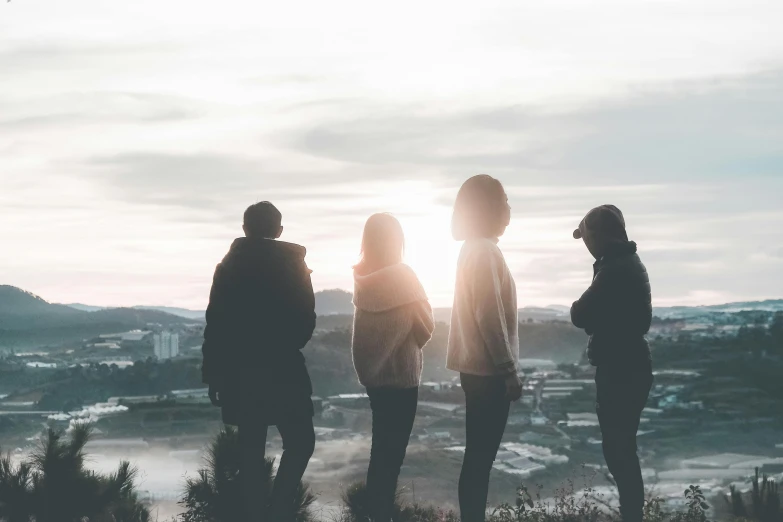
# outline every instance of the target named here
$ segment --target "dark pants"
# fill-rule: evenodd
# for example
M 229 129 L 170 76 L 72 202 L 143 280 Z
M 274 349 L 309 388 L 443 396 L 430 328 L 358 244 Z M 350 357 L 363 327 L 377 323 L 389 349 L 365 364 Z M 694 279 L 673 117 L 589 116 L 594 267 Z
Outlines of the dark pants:
M 294 502 L 300 482 L 314 450 L 315 438 L 312 417 L 303 414 L 300 418 L 279 423 L 277 427 L 282 437 L 284 450 L 279 464 L 267 510 L 267 493 L 264 489 L 265 481 L 265 469 L 264 462 L 268 425 L 252 422 L 242 422 L 239 427 L 240 457 L 240 479 L 245 510 L 245 520 L 255 522 L 266 520 L 270 522 L 288 522 L 294 520 Z
M 466 446 L 464 459 L 459 481 L 459 500 L 462 522 L 483 522 L 485 519 L 490 473 L 500 445 L 509 415 L 510 402 L 505 396 L 505 379 L 501 376 L 484 377 L 461 373 L 460 378 L 466 401 Z
M 652 371 L 650 362 L 622 367 L 616 366 L 599 366 L 596 371 L 597 399 L 597 412 L 603 439 L 602 443 L 603 451 L 608 468 L 615 480 L 620 499 L 622 517 L 624 522 L 641 522 L 644 503 L 644 486 L 637 451 L 636 437 L 640 422 L 641 413 L 645 406 L 653 381 Z
M 373 515 L 373 522 L 390 522 L 392 515 L 396 496 L 397 482 L 406 452 L 416 413 L 418 396 L 418 387 L 413 388 L 368 388 L 367 393 L 369 397 L 372 411 L 372 446 L 366 484 L 368 497 Z

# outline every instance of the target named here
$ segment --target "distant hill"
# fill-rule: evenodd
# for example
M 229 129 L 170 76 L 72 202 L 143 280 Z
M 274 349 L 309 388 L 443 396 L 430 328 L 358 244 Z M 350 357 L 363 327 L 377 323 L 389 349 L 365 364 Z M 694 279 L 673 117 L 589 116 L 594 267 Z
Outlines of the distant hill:
M 139 310 L 146 310 L 157 311 L 185 318 L 203 321 L 205 317 L 205 311 L 193 310 L 182 308 L 162 306 L 150 306 L 140 305 L 131 307 L 131 308 Z M 63 306 L 65 306 L 87 312 L 95 312 L 119 307 L 107 307 L 95 306 L 78 303 L 70 303 Z
M 90 313 L 89 316 L 94 323 L 112 322 L 133 324 L 143 326 L 150 324 L 159 324 L 163 326 L 183 323 L 183 317 L 155 309 L 131 308 L 109 308 Z
M 549 321 L 551 322 L 519 323 L 520 357 L 532 359 L 548 359 L 558 363 L 576 363 L 581 359 L 586 349 L 588 338 L 584 331 L 575 327 L 568 321 Z
M 0 328 L 14 325 L 24 318 L 53 317 L 71 318 L 80 316 L 81 312 L 64 305 L 52 304 L 37 295 L 9 285 L 0 285 Z
M 653 311 L 654 315 L 663 318 L 681 318 L 686 319 L 716 313 L 734 313 L 744 311 L 783 311 L 783 299 L 775 300 L 753 301 L 737 302 L 715 305 L 693 306 L 655 307 Z
M 354 308 L 352 301 L 352 293 L 341 289 L 330 289 L 321 291 L 315 293 L 315 305 L 317 315 L 353 314 Z
M 518 310 L 519 320 L 522 321 L 532 320 L 537 321 L 549 321 L 566 319 L 569 317 L 568 313 L 551 307 L 523 307 Z
M 20 323 L 24 328 L 39 324 L 48 324 L 53 321 L 67 324 L 80 313 L 94 313 L 116 308 L 99 307 L 78 303 L 65 305 L 49 303 L 40 297 L 20 289 L 8 285 L 0 286 L 0 328 L 16 328 Z M 654 307 L 654 315 L 661 318 L 688 319 L 716 313 L 732 313 L 742 311 L 783 311 L 783 299 L 773 300 L 738 302 L 715 305 L 692 306 Z M 320 316 L 352 316 L 354 309 L 352 302 L 352 293 L 341 289 L 327 289 L 315 293 L 316 313 Z M 569 306 L 553 304 L 545 307 L 523 307 L 519 309 L 519 321 L 569 321 Z M 204 311 L 173 307 L 140 305 L 119 314 L 119 316 L 130 314 L 129 310 L 142 310 L 166 314 L 161 316 L 149 316 L 150 321 L 164 323 L 172 316 L 197 321 L 204 321 Z M 436 321 L 449 323 L 451 310 L 448 306 L 433 309 Z M 343 318 L 336 321 L 343 322 Z
M 353 314 L 354 309 L 352 301 L 352 293 L 344 290 L 336 289 L 331 289 L 315 292 L 316 312 L 318 316 Z M 133 307 L 134 309 L 158 311 L 189 319 L 203 321 L 205 318 L 205 310 L 194 310 L 175 307 L 144 305 L 138 305 Z M 111 307 L 104 307 L 94 306 L 78 303 L 63 305 L 80 311 L 93 312 L 104 310 Z
M 94 306 L 78 303 L 68 303 L 63 305 L 78 310 L 86 312 L 92 312 L 105 309 L 108 307 Z
M 165 327 L 186 322 L 184 318 L 158 310 L 126 308 L 111 308 L 101 309 L 96 306 L 94 311 L 87 311 L 61 304 L 53 304 L 34 294 L 12 286 L 0 286 L 0 348 L 22 348 L 49 344 L 56 345 L 73 342 L 103 334 L 143 328 L 147 327 L 151 324 L 158 324 Z
M 205 311 L 193 310 L 175 307 L 157 306 L 134 306 L 133 309 L 156 311 L 161 312 L 185 318 L 201 321 L 205 321 Z
M 88 314 L 63 305 L 53 304 L 34 294 L 12 286 L 4 285 L 0 287 L 0 329 L 22 329 L 64 325 L 79 321 Z
M 434 308 L 433 311 L 434 317 L 436 322 L 450 323 L 451 319 L 451 308 L 445 308 Z

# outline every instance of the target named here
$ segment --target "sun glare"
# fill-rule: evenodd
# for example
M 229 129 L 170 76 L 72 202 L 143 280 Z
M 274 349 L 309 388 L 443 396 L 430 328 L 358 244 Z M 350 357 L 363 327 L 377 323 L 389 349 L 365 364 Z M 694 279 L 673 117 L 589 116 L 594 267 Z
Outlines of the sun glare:
M 454 195 L 429 182 L 405 181 L 385 185 L 378 202 L 378 212 L 387 211 L 395 215 L 403 227 L 406 242 L 405 255 L 405 262 L 414 269 L 428 293 L 434 306 L 450 306 L 454 283 L 460 243 L 453 240 L 450 230 L 451 210 L 450 201 Z

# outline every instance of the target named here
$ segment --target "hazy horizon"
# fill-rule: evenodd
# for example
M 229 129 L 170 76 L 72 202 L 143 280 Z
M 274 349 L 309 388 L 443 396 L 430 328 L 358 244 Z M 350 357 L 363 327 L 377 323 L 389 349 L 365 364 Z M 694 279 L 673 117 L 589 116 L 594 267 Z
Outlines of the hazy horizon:
M 206 308 L 190 308 L 186 307 L 162 305 L 154 303 L 137 303 L 133 305 L 99 304 L 75 302 L 58 302 L 48 301 L 53 304 L 60 304 L 75 307 L 103 308 L 142 307 L 166 309 L 167 308 L 186 310 L 190 312 L 204 312 Z M 527 303 L 519 303 L 519 308 L 547 308 L 554 309 L 558 307 L 570 307 L 570 303 L 525 304 Z M 739 302 L 746 302 L 744 301 L 734 301 L 730 302 L 710 303 L 697 303 L 685 305 L 672 305 L 662 306 L 663 308 L 680 306 L 691 307 L 726 305 L 730 305 Z M 758 302 L 783 300 L 783 297 L 772 298 L 752 299 L 747 302 Z M 338 288 L 328 288 L 315 291 L 316 293 L 324 291 L 330 291 L 337 290 L 352 293 L 351 290 Z M 442 309 L 447 308 L 451 308 L 451 303 L 435 307 Z M 45 296 L 37 296 L 40 297 L 45 299 Z
M 527 4 L 491 1 L 478 11 L 470 2 L 398 2 L 390 6 L 360 2 L 263 4 L 247 2 L 128 2 L 17 0 L 0 6 L 0 244 L 6 254 L 0 261 L 0 282 L 26 289 L 52 302 L 121 306 L 150 305 L 204 309 L 214 267 L 238 234 L 244 207 L 258 200 L 271 200 L 284 212 L 285 240 L 306 245 L 315 289 L 350 288 L 363 222 L 372 212 L 389 211 L 399 216 L 407 235 L 407 261 L 417 270 L 435 306 L 449 306 L 458 248 L 449 233 L 450 207 L 460 183 L 471 175 L 484 171 L 504 181 L 513 211 L 512 224 L 500 244 L 517 281 L 521 307 L 571 303 L 590 282 L 592 258 L 570 234 L 586 211 L 597 204 L 614 203 L 625 212 L 629 232 L 650 272 L 655 306 L 710 304 L 783 297 L 783 204 L 783 32 L 783 4 L 759 0 L 740 3 L 599 0 L 588 4 L 574 0 Z

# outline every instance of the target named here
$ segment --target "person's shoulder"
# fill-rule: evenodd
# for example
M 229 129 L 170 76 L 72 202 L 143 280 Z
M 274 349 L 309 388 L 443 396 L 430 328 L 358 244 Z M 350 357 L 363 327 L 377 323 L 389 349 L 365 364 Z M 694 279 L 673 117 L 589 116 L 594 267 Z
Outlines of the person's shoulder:
M 307 250 L 303 245 L 276 240 L 275 243 L 281 255 L 281 262 L 286 265 L 292 268 L 298 273 L 303 273 L 307 275 L 311 274 L 312 270 L 308 266 L 305 259 L 307 254 Z
M 644 266 L 639 255 L 635 252 L 624 255 L 610 258 L 601 264 L 601 266 L 608 269 L 623 270 L 632 270 L 640 268 L 644 268 Z
M 600 265 L 599 272 L 603 280 L 608 281 L 626 282 L 632 279 L 647 278 L 647 270 L 638 254 L 633 253 L 626 255 L 617 257 L 607 260 Z
M 236 257 L 243 247 L 244 242 L 244 238 L 239 237 L 233 240 L 229 248 L 224 256 L 221 261 L 217 266 L 220 268 L 229 264 L 232 258 Z
M 495 260 L 502 260 L 503 256 L 502 252 L 494 240 L 486 238 L 477 238 L 466 241 L 462 250 L 462 257 L 464 262 L 472 264 L 478 264 L 489 263 Z
M 278 240 L 273 241 L 279 248 L 292 256 L 297 257 L 304 259 L 307 254 L 307 249 L 302 245 L 297 244 Z
M 631 257 L 631 263 L 633 267 L 633 270 L 640 273 L 647 274 L 647 269 L 641 258 L 638 253 L 634 253 Z
M 400 263 L 400 270 L 403 275 L 403 277 L 415 290 L 419 295 L 421 300 L 427 301 L 427 295 L 422 283 L 415 271 L 412 267 L 404 263 Z
M 399 263 L 397 266 L 400 273 L 402 277 L 419 282 L 419 279 L 414 269 L 409 265 L 405 263 Z
M 391 265 L 371 274 L 367 277 L 373 278 L 377 281 L 392 286 L 399 292 L 416 294 L 422 299 L 427 299 L 425 291 L 422 284 L 415 271 L 410 265 L 403 263 L 399 263 Z
M 473 238 L 475 239 L 470 239 L 464 242 L 462 251 L 480 255 L 483 254 L 489 254 L 496 255 L 501 254 L 497 241 L 489 238 Z

